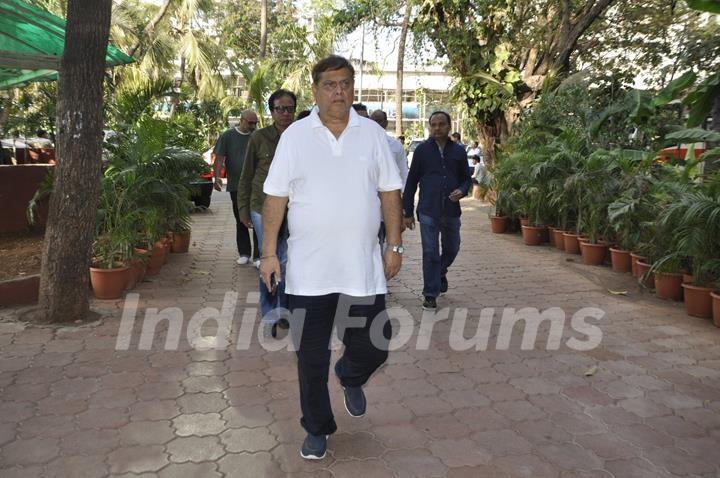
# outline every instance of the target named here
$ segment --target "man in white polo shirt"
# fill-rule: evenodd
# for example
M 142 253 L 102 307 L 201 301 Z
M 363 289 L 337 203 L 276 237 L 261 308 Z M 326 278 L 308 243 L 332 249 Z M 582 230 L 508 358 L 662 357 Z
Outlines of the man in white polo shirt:
M 346 411 L 357 418 L 365 414 L 366 402 L 362 388 L 373 372 L 387 360 L 387 343 L 391 332 L 385 309 L 386 280 L 397 274 L 401 265 L 401 181 L 383 130 L 371 120 L 361 117 L 352 109 L 354 69 L 345 58 L 332 55 L 318 62 L 312 72 L 314 97 L 317 105 L 307 119 L 290 125 L 281 138 L 264 185 L 265 193 L 261 277 L 270 288 L 273 274 L 277 280 L 284 280 L 291 317 L 291 334 L 301 334 L 297 353 L 302 415 L 301 424 L 308 433 L 300 452 L 306 459 L 320 459 L 325 456 L 328 435 L 336 431 L 328 390 L 331 333 L 334 322 L 353 317 L 347 324 L 336 323 L 346 346 L 334 368 L 344 390 Z M 289 232 L 286 277 L 280 278 L 280 267 L 276 255 L 276 240 L 286 206 Z M 382 215 L 387 228 L 387 244 L 383 252 L 376 238 Z M 300 331 L 294 319 L 298 310 L 306 311 Z M 375 320 L 384 322 L 371 327 Z

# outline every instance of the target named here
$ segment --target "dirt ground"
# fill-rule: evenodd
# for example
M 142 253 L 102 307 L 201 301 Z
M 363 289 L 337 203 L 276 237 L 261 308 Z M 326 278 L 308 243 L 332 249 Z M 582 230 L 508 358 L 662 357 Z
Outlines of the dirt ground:
M 36 274 L 40 272 L 42 250 L 43 234 L 29 233 L 20 235 L 4 235 L 0 236 L 0 281 Z

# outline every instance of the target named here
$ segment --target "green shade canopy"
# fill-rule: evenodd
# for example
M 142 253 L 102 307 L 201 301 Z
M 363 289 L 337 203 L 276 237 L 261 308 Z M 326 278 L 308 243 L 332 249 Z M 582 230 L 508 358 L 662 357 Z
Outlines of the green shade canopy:
M 30 81 L 44 81 L 56 79 L 64 47 L 65 25 L 64 20 L 39 8 L 32 6 L 21 0 L 0 0 L 0 89 L 15 87 Z M 133 58 L 108 45 L 106 60 L 107 66 L 114 66 L 134 62 Z

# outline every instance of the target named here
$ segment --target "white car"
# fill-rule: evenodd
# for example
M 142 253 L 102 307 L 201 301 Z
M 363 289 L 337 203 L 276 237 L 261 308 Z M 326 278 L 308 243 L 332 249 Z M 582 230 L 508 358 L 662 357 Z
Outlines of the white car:
M 419 145 L 420 144 L 425 140 L 423 139 L 413 139 L 410 143 L 408 150 L 407 158 L 409 167 L 412 163 L 412 160 L 414 152 Z

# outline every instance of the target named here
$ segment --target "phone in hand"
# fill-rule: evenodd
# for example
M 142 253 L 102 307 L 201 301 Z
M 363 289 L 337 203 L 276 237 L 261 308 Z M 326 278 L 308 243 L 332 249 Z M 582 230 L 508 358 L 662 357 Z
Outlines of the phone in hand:
M 269 292 L 271 295 L 275 295 L 277 291 L 278 287 L 278 281 L 277 281 L 275 273 L 272 273 L 270 277 L 270 284 L 271 286 Z

